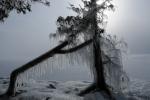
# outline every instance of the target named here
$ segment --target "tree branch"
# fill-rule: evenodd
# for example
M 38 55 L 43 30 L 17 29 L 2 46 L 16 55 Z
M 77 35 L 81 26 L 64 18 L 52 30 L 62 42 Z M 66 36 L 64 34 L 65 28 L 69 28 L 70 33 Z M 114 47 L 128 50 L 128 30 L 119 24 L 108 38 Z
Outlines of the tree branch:
M 74 52 L 88 45 L 93 42 L 93 39 L 91 39 L 73 48 L 68 49 L 64 50 L 62 49 L 57 51 L 59 52 L 56 53 L 60 54 L 63 54 L 70 53 Z
M 60 44 L 51 50 L 40 56 L 24 65 L 18 68 L 13 71 L 12 72 L 10 76 L 10 83 L 6 92 L 4 95 L 11 96 L 13 96 L 15 93 L 15 86 L 16 80 L 18 75 L 29 69 L 33 67 L 39 63 L 50 57 L 51 57 L 56 54 L 58 54 L 56 52 L 68 45 L 68 41 L 64 41 L 64 42 Z
M 111 63 L 115 65 L 119 66 L 119 65 L 115 63 L 110 59 L 114 57 L 110 57 L 107 55 L 102 51 L 103 54 L 107 59 L 109 61 L 105 61 L 103 62 L 104 64 Z M 116 58 L 116 57 L 115 56 L 115 58 Z

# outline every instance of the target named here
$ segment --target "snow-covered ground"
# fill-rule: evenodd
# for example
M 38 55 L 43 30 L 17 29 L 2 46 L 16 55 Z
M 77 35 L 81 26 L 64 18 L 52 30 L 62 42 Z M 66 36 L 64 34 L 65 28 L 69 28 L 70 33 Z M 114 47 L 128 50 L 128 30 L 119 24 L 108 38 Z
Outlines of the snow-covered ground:
M 31 80 L 33 81 L 27 84 L 24 84 L 24 86 L 19 88 L 16 96 L 8 99 L 0 98 L 0 100 L 104 100 L 102 95 L 99 93 L 93 93 L 89 94 L 84 97 L 80 97 L 76 95 L 79 91 L 83 89 L 90 84 L 90 82 L 82 81 L 69 81 L 65 82 L 49 81 L 39 81 Z M 150 100 L 150 82 L 134 79 L 135 80 L 131 80 L 131 83 L 129 89 L 125 92 L 124 96 L 122 93 L 116 94 L 114 94 L 117 100 Z M 6 78 L 0 78 L 0 94 L 4 93 L 8 86 L 9 80 Z

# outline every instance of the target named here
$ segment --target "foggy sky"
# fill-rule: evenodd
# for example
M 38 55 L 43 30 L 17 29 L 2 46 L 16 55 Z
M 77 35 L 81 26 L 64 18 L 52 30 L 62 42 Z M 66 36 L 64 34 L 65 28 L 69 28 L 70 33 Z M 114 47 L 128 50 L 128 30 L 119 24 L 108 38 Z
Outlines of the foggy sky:
M 19 15 L 15 13 L 17 12 L 12 12 L 8 19 L 3 23 L 0 24 L 0 75 L 2 75 L 6 72 L 10 73 L 9 72 L 18 66 L 23 64 L 27 62 L 52 48 L 51 42 L 49 39 L 49 34 L 56 31 L 56 27 L 55 22 L 58 16 L 62 16 L 73 15 L 74 13 L 66 8 L 69 2 L 73 2 L 77 4 L 79 3 L 79 0 L 51 0 L 51 7 L 46 7 L 41 4 L 36 4 L 32 6 L 32 12 L 25 15 Z M 108 15 L 108 19 L 107 32 L 112 34 L 116 34 L 120 37 L 124 39 L 128 44 L 128 48 L 129 52 L 128 57 L 124 62 L 125 68 L 132 77 L 150 79 L 148 71 L 150 70 L 150 61 L 149 63 L 150 55 L 150 19 L 150 15 L 149 11 L 150 7 L 150 0 L 114 0 L 116 7 L 116 11 Z

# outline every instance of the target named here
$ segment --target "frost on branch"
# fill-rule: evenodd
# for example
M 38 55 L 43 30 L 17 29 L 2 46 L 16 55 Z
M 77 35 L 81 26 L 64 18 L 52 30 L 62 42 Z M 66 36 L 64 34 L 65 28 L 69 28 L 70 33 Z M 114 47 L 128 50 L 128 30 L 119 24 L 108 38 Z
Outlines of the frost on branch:
M 92 43 L 87 46 L 80 49 L 74 52 L 65 54 L 58 54 L 53 56 L 34 66 L 18 76 L 17 79 L 16 86 L 16 90 L 23 87 L 24 86 L 29 83 L 31 79 L 36 79 L 41 76 L 45 76 L 43 75 L 47 73 L 52 73 L 55 71 L 53 70 L 62 71 L 67 70 L 73 67 L 75 67 L 83 69 L 89 69 L 87 75 L 89 77 L 93 77 L 93 67 L 94 63 L 93 58 L 93 45 Z M 101 42 L 103 53 L 103 60 L 105 71 L 105 75 L 106 81 L 108 85 L 113 91 L 118 91 L 116 92 L 122 91 L 127 88 L 129 80 L 128 76 L 127 75 L 123 69 L 122 59 L 121 50 L 115 46 L 111 39 L 111 42 L 110 39 L 108 41 L 108 37 L 105 36 L 100 42 Z M 73 48 L 69 46 L 65 48 L 63 49 Z M 79 72 L 80 70 L 82 74 L 82 72 L 80 69 Z M 80 38 L 81 40 L 83 39 L 81 38 Z
M 102 49 L 103 53 L 102 51 L 104 65 L 105 71 L 105 76 L 107 84 L 111 87 L 113 91 L 117 91 L 118 92 L 123 91 L 123 90 L 128 88 L 129 83 L 129 79 L 126 73 L 123 68 L 122 58 L 122 54 L 124 50 L 121 48 L 126 48 L 127 44 L 124 41 L 118 40 L 116 36 L 105 35 L 103 39 L 101 41 Z

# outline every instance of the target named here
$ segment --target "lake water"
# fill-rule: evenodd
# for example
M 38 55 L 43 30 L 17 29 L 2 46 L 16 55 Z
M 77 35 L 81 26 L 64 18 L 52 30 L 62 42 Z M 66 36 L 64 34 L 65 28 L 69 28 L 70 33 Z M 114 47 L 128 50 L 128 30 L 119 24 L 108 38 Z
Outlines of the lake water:
M 129 76 L 130 77 L 138 79 L 147 80 L 149 81 L 150 79 L 150 55 L 129 55 L 124 61 L 124 68 L 127 73 Z M 88 72 L 89 72 L 89 68 L 76 66 L 73 66 L 64 70 L 58 70 L 56 69 L 52 71 L 54 72 L 46 71 L 46 75 L 42 76 L 44 79 L 55 80 L 67 81 L 70 80 L 92 80 L 92 78 Z M 13 69 L 17 68 L 17 67 L 22 65 L 26 63 L 28 61 L 0 61 L 0 77 L 9 77 L 9 75 Z

